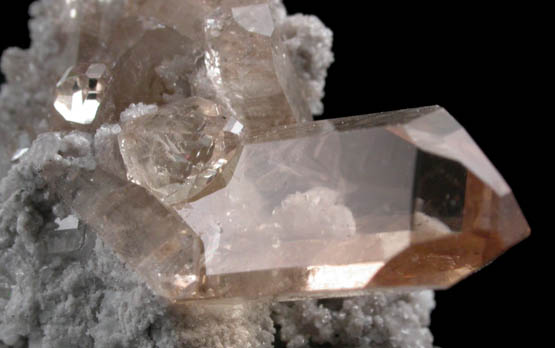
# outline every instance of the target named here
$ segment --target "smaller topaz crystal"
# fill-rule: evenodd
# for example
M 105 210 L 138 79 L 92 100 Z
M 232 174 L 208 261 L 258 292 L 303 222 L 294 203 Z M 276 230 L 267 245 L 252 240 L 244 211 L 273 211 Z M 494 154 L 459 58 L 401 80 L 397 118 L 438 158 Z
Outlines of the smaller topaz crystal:
M 95 119 L 106 87 L 109 74 L 105 65 L 98 63 L 93 64 L 82 64 L 69 68 L 57 84 L 57 95 L 54 103 L 54 107 L 65 120 L 74 123 L 85 125 L 91 124 Z
M 119 139 L 122 156 L 128 171 L 128 178 L 135 183 L 144 187 L 167 204 L 175 204 L 191 200 L 224 187 L 240 152 L 240 134 L 243 127 L 240 123 L 232 118 L 223 116 L 218 105 L 205 99 L 193 97 L 159 108 L 150 108 L 153 112 L 145 115 L 137 108 L 138 117 L 133 117 L 131 110 L 124 112 L 126 120 L 123 124 Z

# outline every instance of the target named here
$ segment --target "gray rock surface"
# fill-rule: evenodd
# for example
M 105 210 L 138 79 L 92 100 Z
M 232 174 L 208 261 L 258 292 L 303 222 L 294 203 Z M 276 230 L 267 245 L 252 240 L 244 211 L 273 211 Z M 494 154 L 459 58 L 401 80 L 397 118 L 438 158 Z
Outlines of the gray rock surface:
M 330 344 L 334 347 L 398 348 L 403 347 L 420 348 L 431 347 L 433 339 L 430 332 L 427 328 L 430 322 L 430 312 L 435 306 L 432 291 L 424 291 L 410 293 L 376 292 L 369 296 L 341 299 L 314 300 L 290 303 L 277 303 L 273 305 L 274 320 L 280 327 L 280 338 L 287 343 L 287 348 L 295 348 L 308 347 L 309 343 L 318 344 Z
M 45 130 L 44 118 L 48 115 L 52 89 L 57 79 L 66 66 L 55 38 L 59 33 L 58 18 L 64 0 L 40 0 L 31 7 L 32 20 L 30 24 L 32 44 L 28 50 L 13 48 L 6 51 L 2 59 L 2 69 L 7 79 L 0 94 L 0 135 L 19 134 L 12 148 L 31 147 L 17 163 L 11 164 L 10 148 L 0 152 L 0 241 L 0 347 L 238 347 L 272 347 L 276 342 L 289 348 L 317 346 L 328 343 L 338 347 L 431 347 L 432 338 L 428 329 L 429 315 L 434 305 L 433 293 L 429 291 L 405 294 L 379 293 L 359 298 L 274 304 L 266 303 L 239 303 L 231 305 L 193 305 L 176 308 L 154 294 L 84 225 L 66 233 L 78 233 L 81 243 L 65 243 L 59 237 L 57 222 L 71 214 L 71 207 L 63 206 L 47 189 L 39 174 L 45 164 L 60 166 L 70 173 L 73 168 L 92 168 L 97 165 L 92 148 L 110 150 L 109 135 L 115 130 L 106 128 L 94 138 L 87 134 L 75 132 L 64 136 L 54 133 L 44 133 L 33 142 L 34 135 Z M 296 67 L 311 92 L 311 108 L 314 113 L 322 112 L 321 100 L 326 72 L 333 59 L 331 51 L 332 33 L 315 17 L 297 15 L 284 18 L 288 48 L 293 52 Z M 32 132 L 22 130 L 31 124 Z M 277 326 L 280 338 L 275 339 Z M 276 5 L 276 11 L 284 11 Z

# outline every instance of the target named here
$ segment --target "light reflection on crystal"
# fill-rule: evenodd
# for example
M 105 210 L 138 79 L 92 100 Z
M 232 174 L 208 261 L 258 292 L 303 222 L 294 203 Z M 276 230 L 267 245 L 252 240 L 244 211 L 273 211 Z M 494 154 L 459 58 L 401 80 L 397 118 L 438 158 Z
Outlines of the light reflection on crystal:
M 446 112 L 443 110 L 438 110 L 431 114 L 415 120 L 403 126 L 402 127 L 411 141 L 424 150 L 445 158 L 459 161 L 494 188 L 500 196 L 510 193 L 510 189 L 503 179 L 486 157 L 456 120 L 451 117 L 441 117 Z M 438 125 L 434 128 L 430 128 L 430 124 Z
M 275 27 L 271 12 L 268 4 L 261 4 L 259 5 L 255 5 L 232 8 L 232 13 L 234 20 L 246 30 L 250 32 L 259 34 L 270 37 L 274 31 Z
M 17 162 L 20 159 L 28 152 L 29 148 L 27 147 L 23 148 L 21 148 L 16 151 L 11 158 L 12 163 L 13 162 Z
M 63 219 L 57 218 L 54 221 L 58 226 L 56 230 L 68 230 L 77 229 L 79 222 L 78 218 L 74 215 L 70 215 Z
M 198 281 L 198 277 L 195 275 L 187 275 L 183 276 L 175 274 L 175 280 L 174 284 L 176 287 L 186 289 L 190 287 Z
M 83 125 L 91 124 L 95 119 L 102 100 L 107 81 L 106 75 L 108 74 L 105 64 L 83 64 L 78 66 L 68 69 L 57 85 L 57 93 L 54 105 L 55 108 L 66 121 Z
M 306 291 L 321 291 L 344 290 L 363 288 L 370 282 L 373 277 L 383 266 L 384 262 L 376 262 L 372 263 L 356 264 L 336 266 L 312 266 L 307 268 L 309 274 L 306 283 Z

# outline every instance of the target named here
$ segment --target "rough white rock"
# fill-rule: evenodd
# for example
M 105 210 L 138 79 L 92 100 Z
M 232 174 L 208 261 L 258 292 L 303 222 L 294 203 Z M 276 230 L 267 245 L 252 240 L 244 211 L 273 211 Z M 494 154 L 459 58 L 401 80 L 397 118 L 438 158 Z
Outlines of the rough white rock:
M 317 17 L 298 14 L 286 17 L 281 25 L 285 38 L 285 43 L 292 57 L 293 63 L 304 84 L 310 108 L 313 114 L 318 115 L 322 114 L 324 110 L 322 102 L 324 95 L 325 80 L 327 75 L 327 71 L 334 60 L 334 56 L 332 52 L 333 34 Z
M 56 38 L 61 36 L 61 28 L 59 24 L 64 14 L 65 0 L 42 0 L 32 4 L 29 11 L 32 17 L 29 23 L 31 42 L 30 49 L 10 48 L 3 53 L 1 64 L 1 69 L 6 79 L 7 83 L 2 86 L 0 94 L 0 135 L 4 141 L 12 139 L 0 153 L 0 177 L 5 176 L 10 166 L 10 157 L 20 148 L 28 147 L 36 134 L 46 130 L 47 126 L 46 118 L 49 114 L 52 97 L 56 82 L 69 65 L 68 61 L 69 57 L 62 55 L 63 49 Z
M 420 348 L 432 347 L 432 337 L 427 327 L 430 322 L 430 312 L 435 306 L 432 290 L 412 293 L 377 292 L 369 296 L 346 299 L 315 300 L 291 303 L 276 303 L 273 307 L 273 317 L 276 323 L 280 328 L 280 339 L 287 343 L 287 348 L 310 347 L 310 343 L 317 344 L 330 344 L 334 347 L 399 348 L 403 347 Z

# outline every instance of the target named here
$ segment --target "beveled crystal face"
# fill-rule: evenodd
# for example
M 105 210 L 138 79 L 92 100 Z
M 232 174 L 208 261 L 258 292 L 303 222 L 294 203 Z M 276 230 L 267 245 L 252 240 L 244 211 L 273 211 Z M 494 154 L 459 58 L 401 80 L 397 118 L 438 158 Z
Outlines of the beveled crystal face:
M 208 192 L 220 189 L 226 184 L 241 150 L 240 139 L 243 126 L 237 121 L 221 113 L 219 105 L 200 98 L 190 98 L 160 108 L 153 109 L 152 113 L 133 118 L 122 123 L 122 131 L 119 136 L 120 149 L 131 181 L 146 188 L 167 204 L 185 203 Z
M 65 120 L 69 122 L 81 125 L 87 125 L 92 123 L 96 120 L 97 113 L 104 97 L 105 91 L 110 80 L 110 73 L 105 64 L 99 63 L 84 63 L 68 69 L 57 85 L 54 107 Z

